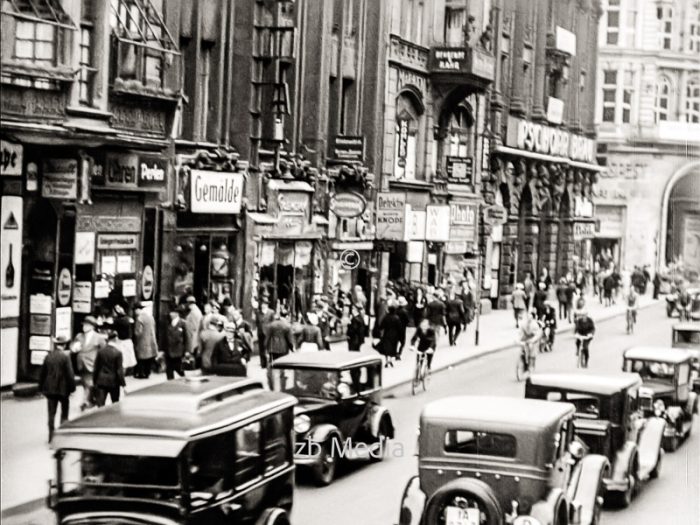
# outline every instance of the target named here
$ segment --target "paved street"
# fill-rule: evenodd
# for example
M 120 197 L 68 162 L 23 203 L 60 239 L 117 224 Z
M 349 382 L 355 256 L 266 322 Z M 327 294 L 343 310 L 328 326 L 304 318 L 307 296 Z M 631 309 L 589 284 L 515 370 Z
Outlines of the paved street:
M 407 387 L 398 387 L 385 402 L 392 412 L 397 429 L 397 441 L 404 446 L 404 458 L 390 457 L 380 464 L 352 466 L 343 470 L 336 481 L 328 488 L 317 488 L 300 478 L 293 518 L 296 524 L 310 525 L 331 523 L 339 525 L 376 524 L 392 524 L 396 520 L 399 501 L 405 481 L 415 473 L 416 463 L 414 455 L 418 417 L 425 401 L 456 394 L 488 394 L 521 396 L 523 386 L 514 380 L 515 348 L 489 355 L 434 375 L 427 393 L 414 398 Z M 700 507 L 696 496 L 700 491 L 700 440 L 697 432 L 677 452 L 666 456 L 661 478 L 645 487 L 640 497 L 631 508 L 623 511 L 606 511 L 603 523 L 623 525 L 631 523 L 656 524 L 669 524 L 667 513 L 669 506 L 677 510 L 674 525 L 697 525 L 700 521 Z M 598 334 L 592 347 L 591 369 L 604 371 L 618 370 L 622 351 L 632 344 L 666 344 L 669 340 L 671 322 L 664 317 L 662 304 L 641 311 L 636 333 L 632 336 L 625 335 L 622 316 L 600 323 Z M 552 354 L 539 357 L 539 371 L 574 369 L 573 340 L 570 334 L 560 334 Z M 7 519 L 2 523 L 43 525 L 51 522 L 50 515 L 45 509 Z

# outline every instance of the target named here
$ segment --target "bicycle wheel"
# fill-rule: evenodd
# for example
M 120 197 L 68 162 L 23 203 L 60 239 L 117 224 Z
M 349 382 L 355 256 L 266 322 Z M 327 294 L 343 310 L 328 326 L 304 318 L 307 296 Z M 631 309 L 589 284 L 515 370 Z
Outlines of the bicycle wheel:
M 526 369 L 525 362 L 522 355 L 517 359 L 516 372 L 516 379 L 519 383 L 525 379 L 527 373 Z
M 422 390 L 425 392 L 427 389 L 427 359 L 423 359 L 422 361 L 421 372 L 421 378 L 420 376 Z
M 416 362 L 413 379 L 412 380 L 411 387 L 412 395 L 416 395 L 420 380 L 421 358 L 417 356 Z

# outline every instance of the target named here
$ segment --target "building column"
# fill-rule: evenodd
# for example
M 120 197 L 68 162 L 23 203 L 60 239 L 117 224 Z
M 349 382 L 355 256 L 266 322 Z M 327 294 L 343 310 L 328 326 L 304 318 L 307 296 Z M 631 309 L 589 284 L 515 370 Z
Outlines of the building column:
M 535 50 L 534 63 L 535 61 L 535 72 L 532 116 L 533 120 L 538 120 L 545 121 L 546 115 L 544 104 L 545 82 L 545 77 L 547 73 L 546 41 L 549 28 L 548 26 L 549 18 L 547 11 L 548 1 L 540 0 L 537 4 L 537 24 Z

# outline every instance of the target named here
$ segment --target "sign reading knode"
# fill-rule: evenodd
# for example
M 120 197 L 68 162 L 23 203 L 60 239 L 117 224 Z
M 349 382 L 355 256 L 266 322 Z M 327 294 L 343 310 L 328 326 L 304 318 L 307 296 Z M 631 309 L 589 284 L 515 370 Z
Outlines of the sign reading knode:
M 191 170 L 190 197 L 191 212 L 196 213 L 235 214 L 240 213 L 243 194 L 243 187 L 244 179 L 241 173 L 207 171 L 203 170 Z
M 405 221 L 406 194 L 401 192 L 384 192 L 377 195 L 377 223 L 376 230 L 377 239 L 404 241 Z

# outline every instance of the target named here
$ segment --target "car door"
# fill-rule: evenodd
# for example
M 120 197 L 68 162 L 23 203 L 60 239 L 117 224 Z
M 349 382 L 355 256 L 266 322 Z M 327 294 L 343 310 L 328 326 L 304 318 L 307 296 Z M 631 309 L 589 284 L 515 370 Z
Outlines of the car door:
M 677 370 L 676 374 L 677 380 L 677 392 L 678 402 L 682 404 L 687 402 L 690 393 L 691 377 L 691 367 L 688 361 L 677 366 Z
M 351 394 L 340 399 L 338 405 L 340 413 L 338 426 L 341 431 L 343 436 L 356 440 L 361 429 L 368 416 L 371 402 L 371 397 L 366 394 L 366 387 L 369 375 L 369 371 L 367 365 L 350 369 L 340 371 L 340 383 L 348 384 Z

